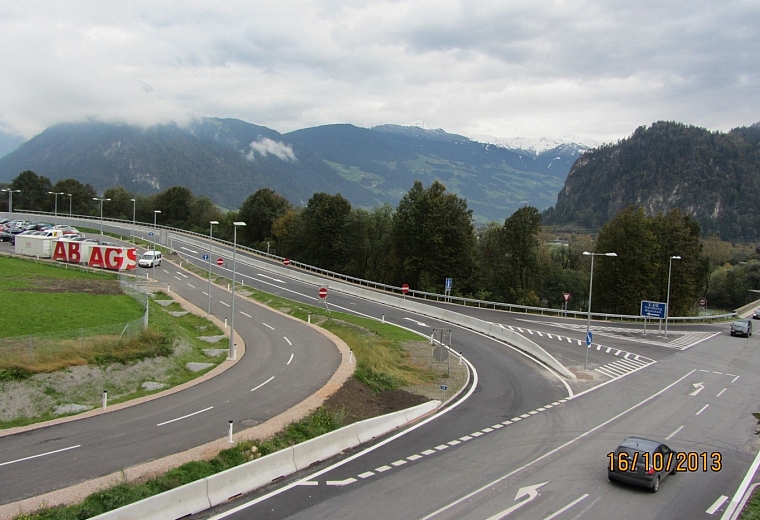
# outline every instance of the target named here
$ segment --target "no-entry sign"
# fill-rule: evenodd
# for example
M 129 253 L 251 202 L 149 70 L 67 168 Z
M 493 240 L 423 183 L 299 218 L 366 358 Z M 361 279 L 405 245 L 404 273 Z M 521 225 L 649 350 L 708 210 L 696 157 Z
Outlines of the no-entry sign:
M 216 262 L 218 266 L 220 266 L 224 265 L 224 259 L 222 258 L 218 258 Z
M 318 292 L 318 296 L 323 299 L 327 297 L 328 293 L 328 289 L 324 287 L 321 287 Z
M 401 286 L 401 290 L 403 294 L 406 294 L 409 290 L 409 286 L 408 284 L 404 284 Z
M 289 266 L 290 264 L 290 260 L 289 258 L 285 258 L 283 259 L 283 263 L 285 266 Z

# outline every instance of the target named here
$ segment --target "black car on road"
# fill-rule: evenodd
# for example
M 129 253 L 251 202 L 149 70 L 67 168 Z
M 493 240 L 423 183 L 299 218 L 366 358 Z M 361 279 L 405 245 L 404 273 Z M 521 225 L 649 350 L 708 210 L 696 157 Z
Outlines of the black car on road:
M 736 320 L 730 324 L 730 336 L 741 336 L 748 337 L 752 335 L 752 321 L 747 319 L 739 319 L 741 320 Z
M 677 465 L 676 458 L 676 452 L 664 444 L 648 439 L 637 437 L 628 437 L 615 451 L 608 453 L 608 477 L 610 481 L 617 481 L 647 488 L 653 493 L 657 492 L 661 481 L 667 476 L 676 472 Z

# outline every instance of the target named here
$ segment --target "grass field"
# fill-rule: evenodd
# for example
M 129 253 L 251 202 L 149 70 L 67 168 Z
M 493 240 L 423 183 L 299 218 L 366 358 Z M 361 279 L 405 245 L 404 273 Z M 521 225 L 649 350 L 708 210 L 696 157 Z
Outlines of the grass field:
M 91 327 L 128 322 L 139 318 L 144 313 L 141 305 L 120 291 L 117 275 L 108 273 L 96 274 L 35 261 L 0 256 L 0 310 L 0 336 L 9 337 Z

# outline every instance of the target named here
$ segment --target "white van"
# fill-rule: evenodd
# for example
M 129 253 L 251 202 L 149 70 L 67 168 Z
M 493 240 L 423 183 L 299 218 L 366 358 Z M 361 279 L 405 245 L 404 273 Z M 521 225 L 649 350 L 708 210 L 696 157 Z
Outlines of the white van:
M 162 253 L 159 251 L 148 251 L 143 254 L 139 260 L 138 264 L 140 267 L 149 268 L 156 266 L 160 266 L 162 259 Z

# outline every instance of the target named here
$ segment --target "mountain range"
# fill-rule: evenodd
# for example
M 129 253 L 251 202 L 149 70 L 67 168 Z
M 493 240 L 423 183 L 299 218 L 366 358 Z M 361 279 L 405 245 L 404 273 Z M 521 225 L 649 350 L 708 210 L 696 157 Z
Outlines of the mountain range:
M 530 146 L 523 142 L 510 149 L 496 138 L 483 137 L 476 140 L 464 136 L 413 126 L 383 125 L 367 129 L 346 124 L 326 125 L 282 134 L 274 130 L 235 119 L 201 118 L 184 127 L 169 123 L 148 128 L 99 122 L 68 123 L 52 126 L 0 158 L 0 182 L 8 182 L 23 171 L 30 170 L 56 181 L 70 177 L 92 185 L 100 192 L 117 184 L 137 194 L 152 194 L 177 185 L 187 186 L 194 194 L 208 196 L 220 206 L 235 209 L 255 190 L 268 186 L 297 205 L 304 205 L 315 192 L 340 193 L 356 206 L 369 208 L 385 203 L 395 206 L 417 179 L 428 185 L 436 179 L 465 200 L 478 222 L 502 221 L 524 204 L 543 210 L 553 204 L 573 163 L 589 146 L 574 142 Z

